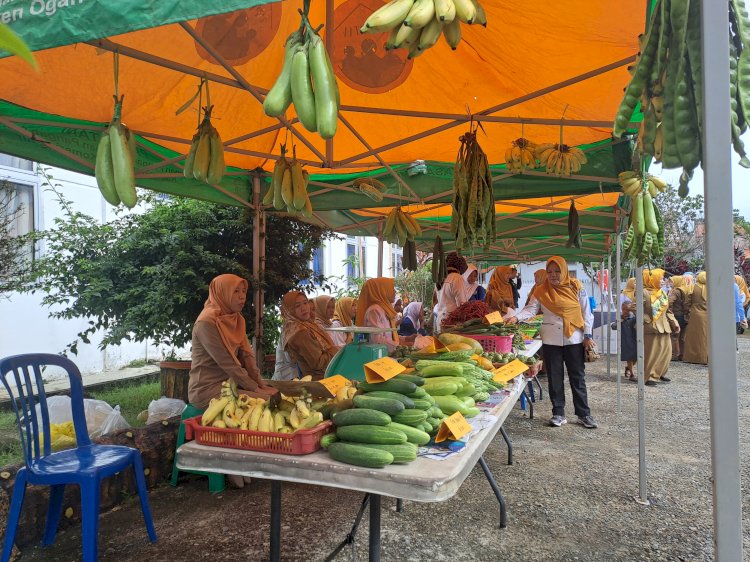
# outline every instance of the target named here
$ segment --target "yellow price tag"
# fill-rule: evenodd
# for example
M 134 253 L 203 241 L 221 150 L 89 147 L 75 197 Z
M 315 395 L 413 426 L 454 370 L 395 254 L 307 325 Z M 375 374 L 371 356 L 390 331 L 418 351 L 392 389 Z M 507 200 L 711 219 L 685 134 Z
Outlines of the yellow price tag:
M 522 373 L 528 370 L 529 366 L 517 359 L 515 359 L 507 364 L 492 371 L 493 375 L 493 380 L 496 382 L 505 383 Z
M 321 385 L 325 387 L 327 391 L 331 393 L 331 395 L 335 397 L 338 391 L 349 383 L 348 379 L 339 374 L 337 374 L 330 377 L 323 379 L 319 381 Z
M 499 311 L 495 311 L 491 313 L 486 315 L 485 318 L 488 324 L 504 323 L 501 313 Z
M 402 365 L 395 360 L 389 357 L 384 357 L 365 364 L 364 367 L 366 382 L 373 383 L 384 382 L 405 371 L 406 367 Z
M 471 431 L 472 427 L 460 412 L 455 412 L 454 414 L 444 419 L 435 438 L 435 442 L 441 442 L 447 439 L 455 440 L 459 439 Z

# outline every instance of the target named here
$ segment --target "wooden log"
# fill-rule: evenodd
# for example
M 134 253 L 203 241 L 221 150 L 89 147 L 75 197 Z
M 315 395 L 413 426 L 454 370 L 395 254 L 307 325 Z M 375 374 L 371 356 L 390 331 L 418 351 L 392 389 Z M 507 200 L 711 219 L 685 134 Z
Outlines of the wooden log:
M 189 376 L 191 363 L 190 361 L 165 361 L 160 363 L 160 372 L 161 392 L 162 396 L 180 399 L 187 403 L 189 402 L 188 395 Z

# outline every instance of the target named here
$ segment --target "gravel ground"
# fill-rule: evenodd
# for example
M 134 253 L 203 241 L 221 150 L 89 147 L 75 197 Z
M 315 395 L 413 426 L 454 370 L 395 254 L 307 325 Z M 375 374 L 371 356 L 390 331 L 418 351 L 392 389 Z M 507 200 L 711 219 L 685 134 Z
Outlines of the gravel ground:
M 514 443 L 514 465 L 507 466 L 507 448 L 499 436 L 484 455 L 506 497 L 509 513 L 509 528 L 498 530 L 498 505 L 480 468 L 476 467 L 453 499 L 435 504 L 406 502 L 404 514 L 395 512 L 395 501 L 384 498 L 382 521 L 382 560 L 521 561 L 695 561 L 712 560 L 712 519 L 707 368 L 674 362 L 669 374 L 674 382 L 646 389 L 648 507 L 637 504 L 632 497 L 638 495 L 637 385 L 622 381 L 622 411 L 617 414 L 615 378 L 606 375 L 606 359 L 587 366 L 590 405 L 601 427 L 589 431 L 574 422 L 560 428 L 547 427 L 550 410 L 544 378 L 544 400 L 536 404 L 535 420 L 529 419 L 516 407 L 504 424 Z M 149 545 L 137 503 L 133 500 L 100 518 L 99 545 L 101 562 L 211 560 L 226 554 L 252 561 L 268 559 L 268 544 L 270 483 L 258 480 L 241 490 L 233 490 L 211 497 L 204 480 L 194 479 L 173 488 L 165 484 L 150 494 L 159 541 Z M 363 495 L 320 487 L 284 484 L 282 514 L 282 560 L 323 560 L 349 532 Z M 80 560 L 80 529 L 60 533 L 54 546 L 24 550 L 19 561 Z M 741 339 L 738 360 L 741 434 L 750 431 L 750 339 Z M 750 560 L 750 453 L 746 439 L 741 448 L 745 560 Z M 367 517 L 363 518 L 355 545 L 339 554 L 337 560 L 367 560 Z

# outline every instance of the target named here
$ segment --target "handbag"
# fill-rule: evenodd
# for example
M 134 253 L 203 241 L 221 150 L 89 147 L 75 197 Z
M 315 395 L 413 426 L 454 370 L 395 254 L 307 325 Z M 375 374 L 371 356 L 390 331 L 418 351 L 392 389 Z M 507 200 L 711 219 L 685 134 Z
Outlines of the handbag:
M 585 349 L 585 359 L 584 357 L 585 362 L 593 362 L 597 361 L 600 357 L 598 351 L 598 347 L 595 341 L 592 338 L 593 345 L 590 349 Z

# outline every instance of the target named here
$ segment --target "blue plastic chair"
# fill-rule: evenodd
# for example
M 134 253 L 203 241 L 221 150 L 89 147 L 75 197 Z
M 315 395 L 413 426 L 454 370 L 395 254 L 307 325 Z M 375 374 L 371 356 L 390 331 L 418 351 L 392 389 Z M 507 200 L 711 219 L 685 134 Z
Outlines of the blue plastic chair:
M 147 532 L 152 543 L 157 540 L 152 520 L 140 452 L 136 449 L 123 446 L 93 444 L 89 438 L 83 406 L 83 387 L 80 372 L 74 363 L 63 356 L 51 354 L 27 354 L 8 357 L 0 360 L 0 377 L 10 397 L 19 427 L 24 454 L 25 465 L 17 473 L 8 516 L 1 562 L 7 562 L 10 557 L 27 484 L 51 486 L 50 495 L 43 545 L 50 545 L 54 540 L 61 515 L 65 484 L 77 484 L 80 488 L 82 515 L 82 546 L 84 562 L 97 561 L 97 539 L 101 481 L 132 466 L 134 471 Z M 42 366 L 59 366 L 67 372 L 70 382 L 70 392 L 73 421 L 77 443 L 76 448 L 51 453 L 50 425 L 42 374 Z M 40 406 L 41 420 L 35 409 L 37 401 Z M 11 387 L 9 380 L 15 381 L 15 387 Z M 40 436 L 44 437 L 40 448 Z

